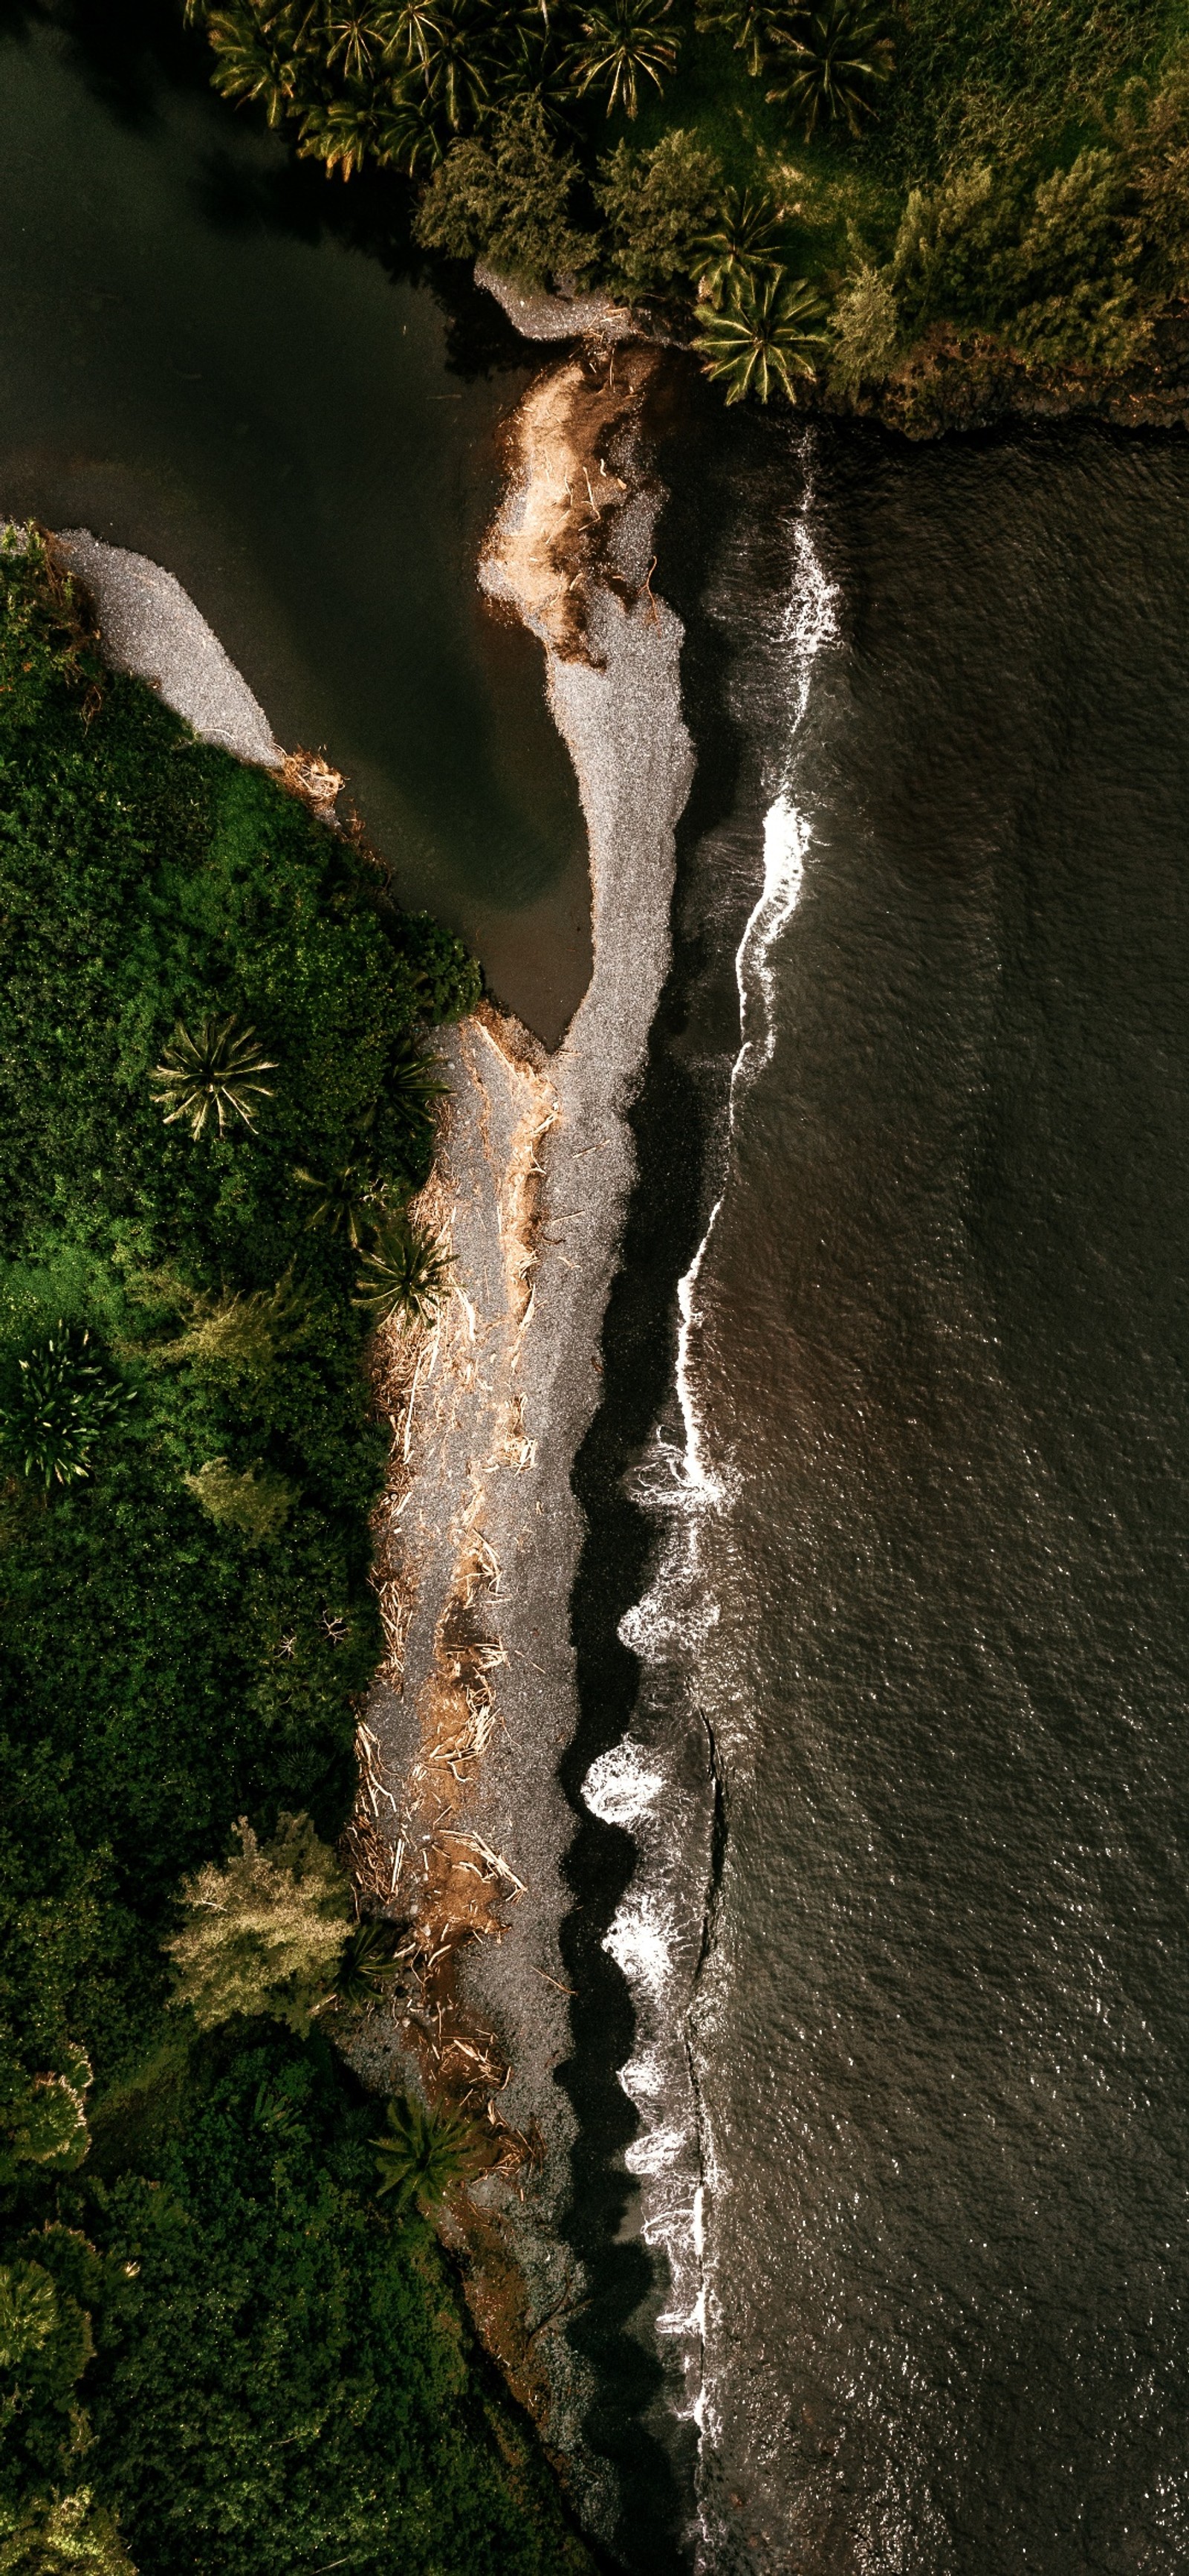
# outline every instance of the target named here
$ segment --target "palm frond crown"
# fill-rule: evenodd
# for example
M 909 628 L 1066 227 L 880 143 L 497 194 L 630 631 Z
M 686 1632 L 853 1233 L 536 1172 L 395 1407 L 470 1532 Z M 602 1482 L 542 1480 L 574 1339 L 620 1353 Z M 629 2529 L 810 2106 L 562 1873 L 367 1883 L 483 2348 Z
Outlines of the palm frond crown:
M 721 309 L 707 312 L 694 344 L 708 376 L 725 385 L 728 405 L 752 393 L 765 403 L 777 386 L 795 402 L 795 379 L 812 377 L 823 338 L 821 302 L 803 279 L 787 281 L 778 267 L 765 277 L 742 276 L 736 280 Z
M 272 1096 L 272 1088 L 258 1078 L 276 1067 L 275 1060 L 264 1058 L 258 1050 L 252 1025 L 241 1030 L 233 1014 L 221 1021 L 205 1017 L 192 1035 L 180 1019 L 151 1078 L 155 1101 L 166 1112 L 166 1125 L 186 1118 L 196 1139 L 202 1133 L 213 1110 L 221 1134 L 234 1116 L 250 1127 L 254 1126 L 254 1098 Z
M 672 0 L 607 0 L 584 15 L 582 40 L 574 53 L 573 74 L 579 96 L 594 88 L 606 93 L 606 114 L 620 108 L 632 120 L 638 112 L 640 81 L 649 80 L 660 92 L 666 76 L 675 68 L 678 47 L 676 36 L 664 25 Z

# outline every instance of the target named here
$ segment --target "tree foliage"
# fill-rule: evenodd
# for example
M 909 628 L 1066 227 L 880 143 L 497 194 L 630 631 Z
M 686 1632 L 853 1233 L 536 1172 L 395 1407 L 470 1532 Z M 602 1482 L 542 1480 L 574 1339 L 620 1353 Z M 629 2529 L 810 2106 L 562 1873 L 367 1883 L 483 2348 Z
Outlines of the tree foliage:
M 87 1440 L 87 1475 L 26 1475 L 20 1442 L 0 1459 L 0 2576 L 276 2575 L 334 2558 L 440 2576 L 488 2563 L 531 2576 L 578 2564 L 547 2480 L 490 2388 L 479 2397 L 450 2284 L 415 2217 L 402 2235 L 376 2211 L 370 2134 L 377 2121 L 317 2036 L 353 1936 L 345 1886 L 328 1846 L 351 1806 L 354 1703 L 379 1655 L 367 1532 L 385 1445 L 370 1423 L 354 1252 L 342 1228 L 314 1225 L 298 1165 L 329 1174 L 366 1156 L 394 1212 L 428 1174 L 439 1075 L 424 1026 L 474 1004 L 478 970 L 445 930 L 395 913 L 359 856 L 267 777 L 197 744 L 145 686 L 103 668 L 86 601 L 37 536 L 0 545 L 0 1396 L 8 1418 L 42 1354 L 39 1416 L 60 1399 Z M 267 1116 L 164 1120 L 150 1080 L 180 1025 L 197 1040 L 205 1020 L 238 1033 L 270 1060 Z M 370 1993 L 386 1984 L 386 1959 L 355 1960 Z M 172 1966 L 194 2010 L 168 2011 Z
M 720 172 L 715 156 L 698 145 L 694 137 L 678 129 L 663 136 L 657 144 L 642 152 L 632 151 L 623 140 L 602 163 L 596 197 L 607 219 L 610 245 L 608 268 L 615 289 L 630 298 L 670 291 L 677 282 L 687 283 L 699 270 L 700 244 L 718 203 Z
M 495 115 L 485 134 L 456 141 L 428 183 L 416 219 L 416 237 L 427 247 L 460 259 L 480 254 L 527 290 L 543 288 L 558 278 L 582 279 L 590 265 L 590 239 L 570 221 L 570 202 L 579 167 L 574 155 L 559 147 L 539 97 L 531 96 Z
M 331 1991 L 348 1936 L 350 1909 L 349 1889 L 333 1853 L 317 1837 L 307 1817 L 281 1814 L 276 1835 L 263 1846 L 245 1817 L 237 1822 L 238 1848 L 222 1871 L 211 1862 L 183 1882 L 184 1928 L 164 1943 L 176 1970 L 175 2004 L 190 2006 L 201 2029 L 236 2015 L 271 2015 L 303 2033 Z
M 803 278 L 787 282 L 778 268 L 755 280 L 739 278 L 720 308 L 708 310 L 702 321 L 697 343 L 707 374 L 725 386 L 728 405 L 753 394 L 765 404 L 777 388 L 793 403 L 796 398 L 796 380 L 812 377 L 823 340 L 823 308 Z

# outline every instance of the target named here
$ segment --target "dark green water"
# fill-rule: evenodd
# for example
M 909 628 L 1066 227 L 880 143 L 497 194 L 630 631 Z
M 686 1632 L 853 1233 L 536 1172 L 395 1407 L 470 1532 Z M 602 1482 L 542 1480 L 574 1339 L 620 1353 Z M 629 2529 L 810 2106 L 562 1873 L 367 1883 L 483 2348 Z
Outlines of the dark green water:
M 104 61 L 98 12 L 87 49 L 41 24 L 0 43 L 0 510 L 91 530 L 165 564 L 186 586 L 255 690 L 283 743 L 326 744 L 411 904 L 426 904 L 463 929 L 482 953 L 497 991 L 552 1037 L 577 1002 L 590 969 L 585 843 L 572 773 L 544 706 L 539 647 L 484 606 L 475 587 L 476 554 L 501 483 L 498 429 L 535 368 L 515 364 L 468 377 L 451 367 L 446 316 L 432 297 L 333 235 L 328 182 L 292 187 L 281 146 L 195 85 L 167 78 L 135 55 Z
M 737 1041 L 734 949 L 768 874 L 739 958 L 747 1040 L 715 1166 L 723 1195 L 693 1281 L 684 1406 L 664 1425 L 672 1483 L 651 1593 L 624 1631 L 644 1657 L 644 1691 L 617 1798 L 595 1810 L 635 1818 L 641 1861 L 613 1935 L 640 2013 L 628 2088 L 642 2110 L 635 2165 L 645 2218 L 676 2259 L 663 2350 L 683 2348 L 702 2417 L 700 2566 L 810 2576 L 1172 2576 L 1189 2562 L 1189 446 L 1077 432 L 925 448 L 815 432 L 805 448 L 775 428 L 745 432 L 717 468 L 721 517 L 703 614 L 717 638 L 740 764 L 719 823 L 690 851 L 683 917 L 689 985 L 675 1051 L 721 1108 Z M 693 1967 L 706 1883 L 692 1759 L 711 1727 L 720 1771 L 724 1844 L 701 1975 Z

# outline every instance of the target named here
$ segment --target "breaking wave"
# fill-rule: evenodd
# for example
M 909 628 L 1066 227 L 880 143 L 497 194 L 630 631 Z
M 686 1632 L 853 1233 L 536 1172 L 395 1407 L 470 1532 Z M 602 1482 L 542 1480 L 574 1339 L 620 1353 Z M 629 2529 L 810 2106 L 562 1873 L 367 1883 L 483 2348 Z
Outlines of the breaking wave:
M 735 955 L 741 1044 L 732 1066 L 719 1150 L 719 1188 L 695 1256 L 677 1288 L 677 1349 L 672 1426 L 659 1429 L 631 1480 L 632 1496 L 657 1519 L 658 1549 L 654 1581 L 621 1623 L 620 1638 L 640 1658 L 643 1680 L 632 1734 L 591 1766 L 583 1793 L 592 1814 L 632 1831 L 638 1849 L 635 1873 L 603 1944 L 628 1979 L 636 2012 L 638 2051 L 619 2073 L 622 2086 L 640 2114 L 641 2128 L 625 2159 L 640 2184 L 643 2238 L 665 2259 L 670 2286 L 657 2331 L 667 2339 L 674 2411 L 714 2435 L 713 2370 L 707 2351 L 707 2288 L 704 2272 L 706 2198 L 714 2183 L 714 2145 L 699 2104 L 688 2025 L 705 1944 L 715 1811 L 713 1743 L 697 1701 L 698 1653 L 720 1616 L 705 1574 L 705 1518 L 730 1508 L 733 1472 L 716 1460 L 697 1394 L 702 1274 L 723 1208 L 739 1102 L 771 1058 L 775 1042 L 773 953 L 799 901 L 812 831 L 793 794 L 798 747 L 817 658 L 837 634 L 836 595 L 813 546 L 810 458 L 802 451 L 807 483 L 792 533 L 790 590 L 772 643 L 788 678 L 787 719 L 776 778 L 763 822 L 762 879 Z

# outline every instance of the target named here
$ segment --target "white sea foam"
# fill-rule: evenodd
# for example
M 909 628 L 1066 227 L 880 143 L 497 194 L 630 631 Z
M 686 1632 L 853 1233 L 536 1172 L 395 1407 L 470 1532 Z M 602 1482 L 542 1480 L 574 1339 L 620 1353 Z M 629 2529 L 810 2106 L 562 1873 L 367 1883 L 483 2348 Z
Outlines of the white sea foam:
M 628 1738 L 593 1762 L 586 1776 L 583 1795 L 590 1811 L 604 1822 L 627 1825 L 649 1813 L 665 1784 L 662 1772 L 649 1766 L 647 1755 Z
M 711 1454 L 711 1426 L 704 1421 L 698 1398 L 698 1347 L 703 1321 L 699 1290 L 724 1202 L 736 1124 L 744 1096 L 769 1062 L 775 1042 L 773 954 L 801 899 L 813 832 L 794 794 L 799 732 L 808 706 L 814 663 L 836 633 L 835 594 L 813 547 L 809 479 L 793 537 L 792 579 L 777 641 L 787 649 L 788 721 L 763 830 L 762 879 L 735 956 L 741 1034 L 727 1101 L 723 1182 L 694 1258 L 678 1286 L 676 1386 L 680 1439 L 658 1435 L 630 1481 L 634 1500 L 656 1514 L 664 1535 L 655 1580 L 621 1622 L 620 1635 L 643 1664 L 642 1707 L 654 1720 L 648 1743 L 631 1739 L 591 1766 L 584 1793 L 593 1813 L 631 1825 L 639 1847 L 636 1873 L 604 1942 L 633 1988 L 641 2046 L 619 2077 L 645 2124 L 624 2159 L 641 2184 L 641 2234 L 666 2257 L 670 2294 L 656 2327 L 675 2343 L 685 2399 L 674 2394 L 675 2411 L 713 2440 L 715 2429 L 712 2350 L 717 2312 L 708 2260 L 717 2171 L 713 2144 L 695 2100 L 688 2048 L 688 2015 L 698 1977 L 705 1895 L 699 1860 L 710 1866 L 709 1796 L 690 1789 L 689 1733 L 701 1730 L 689 1686 L 698 1651 L 720 1615 L 705 1573 L 706 1520 L 730 1505 L 736 1470 Z

